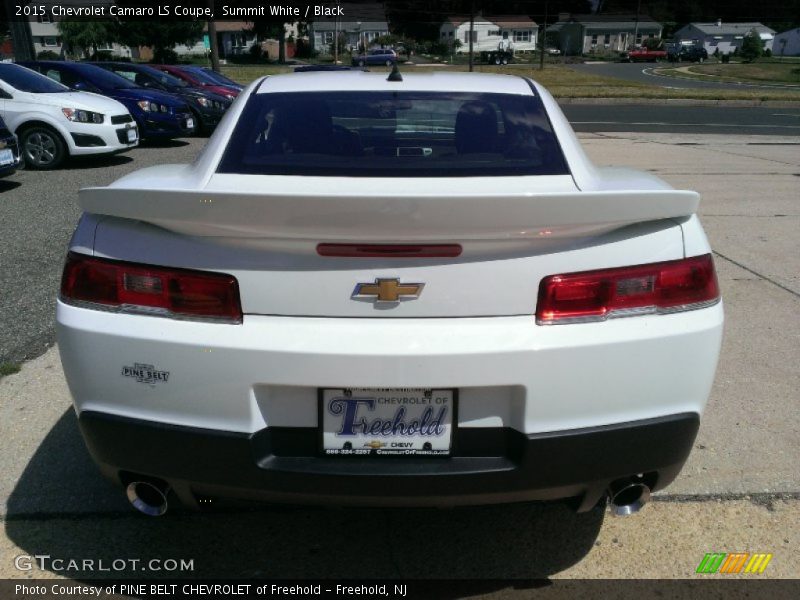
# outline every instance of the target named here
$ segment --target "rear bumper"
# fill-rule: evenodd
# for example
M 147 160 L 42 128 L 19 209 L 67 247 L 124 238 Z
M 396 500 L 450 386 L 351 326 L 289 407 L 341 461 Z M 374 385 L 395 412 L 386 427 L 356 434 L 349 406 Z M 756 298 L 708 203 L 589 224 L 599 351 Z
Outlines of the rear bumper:
M 452 506 L 576 498 L 579 509 L 588 510 L 600 500 L 611 481 L 641 473 L 652 489 L 662 489 L 675 478 L 690 452 L 699 424 L 699 415 L 690 413 L 600 427 L 526 435 L 508 428 L 466 428 L 457 430 L 455 455 L 447 458 L 369 457 L 326 457 L 319 454 L 316 428 L 268 427 L 251 435 L 168 425 L 85 410 L 79 417 L 80 426 L 91 455 L 108 477 L 125 484 L 140 475 L 165 479 L 185 503 L 193 504 L 198 496 L 288 503 L 377 506 Z

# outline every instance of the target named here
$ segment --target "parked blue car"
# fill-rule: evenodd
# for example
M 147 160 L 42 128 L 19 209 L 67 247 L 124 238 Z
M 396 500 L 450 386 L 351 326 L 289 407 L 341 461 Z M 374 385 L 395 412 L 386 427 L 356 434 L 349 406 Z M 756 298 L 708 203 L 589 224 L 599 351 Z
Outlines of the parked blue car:
M 231 100 L 227 98 L 201 88 L 192 87 L 186 82 L 167 73 L 146 65 L 127 62 L 98 62 L 93 64 L 123 77 L 139 86 L 157 91 L 162 91 L 176 96 L 187 103 L 195 118 L 198 131 L 210 134 L 222 118 L 226 110 L 231 104 Z
M 124 104 L 138 124 L 140 137 L 144 140 L 168 139 L 190 135 L 194 132 L 197 126 L 196 120 L 186 103 L 174 95 L 142 87 L 131 81 L 107 70 L 90 64 L 64 61 L 32 61 L 18 63 L 37 71 L 75 90 L 98 93 L 112 98 Z

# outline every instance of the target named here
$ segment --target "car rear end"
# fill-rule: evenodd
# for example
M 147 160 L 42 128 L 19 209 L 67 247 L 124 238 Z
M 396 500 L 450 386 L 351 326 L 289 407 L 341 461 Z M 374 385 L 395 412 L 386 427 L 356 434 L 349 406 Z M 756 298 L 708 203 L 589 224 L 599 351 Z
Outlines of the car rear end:
M 393 84 L 372 73 L 303 73 L 265 79 L 250 86 L 193 166 L 155 168 L 80 195 L 85 214 L 73 239 L 58 304 L 57 321 L 61 356 L 88 448 L 106 475 L 136 491 L 138 481 L 175 493 L 192 506 L 210 497 L 325 504 L 444 506 L 571 498 L 582 511 L 591 508 L 612 488 L 661 489 L 674 479 L 689 454 L 714 376 L 724 318 L 708 243 L 696 217 L 697 194 L 677 191 L 647 174 L 597 170 L 588 163 L 552 97 L 530 81 L 499 76 L 410 76 Z

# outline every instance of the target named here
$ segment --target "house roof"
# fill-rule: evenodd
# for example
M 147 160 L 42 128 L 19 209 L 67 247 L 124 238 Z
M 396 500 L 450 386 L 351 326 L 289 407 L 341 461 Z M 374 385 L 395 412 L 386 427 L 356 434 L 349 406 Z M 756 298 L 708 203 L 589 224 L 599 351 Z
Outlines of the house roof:
M 548 27 L 547 31 L 551 33 L 557 33 L 570 24 L 578 24 L 587 32 L 608 32 L 613 33 L 638 30 L 646 32 L 653 31 L 659 31 L 663 28 L 661 23 L 655 21 L 647 15 L 639 15 L 637 24 L 637 15 L 617 14 L 608 15 L 573 15 L 567 19 L 561 20 Z
M 528 28 L 537 27 L 536 23 L 528 16 L 524 15 L 498 15 L 494 16 L 480 15 L 475 15 L 475 22 L 482 21 L 492 23 L 504 29 L 512 29 L 516 27 Z M 464 23 L 468 22 L 471 17 L 460 15 L 448 17 L 444 22 L 452 24 L 454 27 L 458 27 Z
M 719 25 L 715 22 L 709 23 L 690 23 L 690 25 L 707 35 L 743 35 L 754 29 L 759 33 L 768 33 L 775 34 L 774 30 L 758 22 L 727 23 L 723 22 Z

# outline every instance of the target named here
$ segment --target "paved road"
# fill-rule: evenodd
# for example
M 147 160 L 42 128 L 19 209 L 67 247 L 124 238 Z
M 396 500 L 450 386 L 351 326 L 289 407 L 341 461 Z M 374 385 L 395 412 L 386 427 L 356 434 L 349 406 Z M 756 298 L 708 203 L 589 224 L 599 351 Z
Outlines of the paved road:
M 176 514 L 153 522 L 130 512 L 120 492 L 101 479 L 84 449 L 55 349 L 26 364 L 20 374 L 0 379 L 0 522 L 0 577 L 64 575 L 52 569 L 22 573 L 14 570 L 12 558 L 20 554 L 102 559 L 107 564 L 120 557 L 195 559 L 195 577 L 446 577 L 450 578 L 619 577 L 691 577 L 704 552 L 772 552 L 775 557 L 763 577 L 800 577 L 800 414 L 800 252 L 797 235 L 800 220 L 800 138 L 618 133 L 581 135 L 586 151 L 598 164 L 626 164 L 656 173 L 674 185 L 702 192 L 701 215 L 715 253 L 726 310 L 726 330 L 719 370 L 693 453 L 677 481 L 636 517 L 612 520 L 601 510 L 577 516 L 556 505 L 529 505 L 444 511 L 271 509 L 208 515 Z M 99 169 L 45 174 L 21 173 L 24 186 L 5 191 L 0 198 L 4 295 L 15 278 L 4 275 L 8 264 L 20 277 L 14 301 L 29 310 L 42 330 L 50 323 L 51 307 L 38 307 L 51 297 L 68 235 L 77 212 L 72 205 L 76 185 L 109 181 L 137 166 L 190 159 L 201 145 L 195 140 L 187 146 L 133 152 L 135 163 L 115 161 Z M 530 592 L 474 583 L 470 590 L 496 597 L 526 597 Z M 117 575 L 81 572 L 73 577 Z
M 648 105 L 636 105 L 614 104 L 603 105 L 585 104 L 566 104 L 561 107 L 577 132 L 646 132 L 757 135 L 786 136 L 800 136 L 800 108 L 705 106 L 684 106 L 654 104 Z
M 777 87 L 797 92 L 800 99 L 800 86 L 791 87 L 765 84 L 741 84 L 726 82 L 701 81 L 692 79 L 662 76 L 653 73 L 654 68 L 674 66 L 668 63 L 585 63 L 568 65 L 569 67 L 582 72 L 596 75 L 616 78 L 669 88 L 688 89 L 773 89 Z M 676 66 L 690 66 L 687 62 Z

